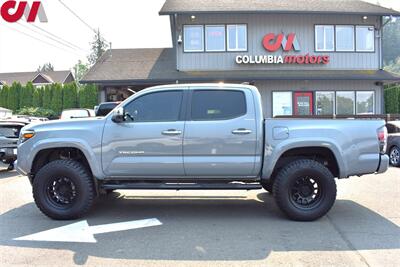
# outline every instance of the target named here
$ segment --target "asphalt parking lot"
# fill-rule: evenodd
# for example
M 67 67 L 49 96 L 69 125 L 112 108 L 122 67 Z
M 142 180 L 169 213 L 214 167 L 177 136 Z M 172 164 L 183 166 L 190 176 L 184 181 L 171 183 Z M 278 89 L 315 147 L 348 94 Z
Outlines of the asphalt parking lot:
M 316 222 L 295 222 L 287 220 L 278 210 L 271 195 L 262 191 L 118 191 L 98 200 L 89 215 L 85 219 L 74 221 L 52 221 L 40 213 L 33 202 L 30 185 L 26 177 L 19 176 L 14 172 L 6 172 L 0 168 L 0 266 L 16 265 L 57 266 L 81 265 L 102 266 L 272 266 L 280 265 L 291 266 L 400 266 L 400 169 L 390 168 L 386 174 L 367 176 L 338 181 L 338 200 L 328 215 Z M 18 241 L 12 239 L 86 220 L 90 227 L 99 225 L 146 219 L 157 218 L 163 225 L 128 230 L 95 234 L 96 243 L 38 241 Z

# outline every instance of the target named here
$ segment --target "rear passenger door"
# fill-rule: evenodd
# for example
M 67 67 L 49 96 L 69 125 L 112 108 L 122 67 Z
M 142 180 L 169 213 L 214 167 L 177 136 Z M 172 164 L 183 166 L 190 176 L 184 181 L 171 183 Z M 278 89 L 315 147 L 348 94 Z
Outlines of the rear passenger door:
M 253 97 L 251 91 L 246 89 L 203 89 L 191 90 L 189 97 L 189 104 L 187 110 L 187 120 L 185 125 L 184 144 L 184 167 L 186 175 L 190 177 L 235 177 L 254 176 L 254 169 L 257 137 L 256 128 L 255 111 Z

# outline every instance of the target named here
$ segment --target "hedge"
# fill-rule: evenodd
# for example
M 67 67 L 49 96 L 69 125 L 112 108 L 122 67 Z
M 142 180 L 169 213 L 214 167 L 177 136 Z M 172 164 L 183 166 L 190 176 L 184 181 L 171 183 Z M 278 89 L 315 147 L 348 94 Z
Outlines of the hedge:
M 399 114 L 400 112 L 400 85 L 397 85 L 393 86 L 387 86 L 385 89 L 384 95 L 385 103 L 385 112 L 388 114 Z
M 94 85 L 86 85 L 82 86 L 78 89 L 77 85 L 74 83 L 62 85 L 58 84 L 47 85 L 43 88 L 35 88 L 31 82 L 23 86 L 19 83 L 14 83 L 10 86 L 5 85 L 0 91 L 0 107 L 6 108 L 11 110 L 15 113 L 21 110 L 21 115 L 30 115 L 28 114 L 22 114 L 27 112 L 30 113 L 52 113 L 49 115 L 60 115 L 61 111 L 65 109 L 76 108 L 88 108 L 93 109 L 98 103 L 98 88 Z M 37 108 L 37 110 L 31 109 L 32 108 Z

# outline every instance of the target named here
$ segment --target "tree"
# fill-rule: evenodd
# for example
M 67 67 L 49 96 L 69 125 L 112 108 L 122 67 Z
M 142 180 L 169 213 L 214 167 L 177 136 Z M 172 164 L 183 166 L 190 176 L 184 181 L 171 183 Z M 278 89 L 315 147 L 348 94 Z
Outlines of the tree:
M 77 87 L 75 83 L 72 83 L 64 85 L 62 92 L 63 92 L 63 109 L 67 109 L 74 108 L 78 107 L 77 102 Z
M 8 92 L 7 99 L 8 108 L 14 111 L 17 111 L 19 108 L 19 100 L 21 89 L 22 87 L 20 83 L 18 83 L 14 82 L 10 88 Z
M 32 104 L 33 107 L 43 107 L 43 91 L 45 91 L 41 88 L 36 88 L 34 91 L 33 95 Z
M 90 43 L 91 47 L 91 53 L 88 57 L 88 62 L 89 60 L 90 65 L 94 65 L 104 53 L 108 48 L 109 46 L 107 42 L 105 40 L 101 35 L 100 30 L 98 30 L 95 34 L 93 41 L 93 42 Z
M 79 95 L 79 106 L 82 108 L 86 108 L 93 109 L 98 103 L 98 93 L 97 86 L 95 85 L 85 85 L 80 89 L 78 93 Z
M 46 109 L 50 109 L 51 108 L 52 94 L 52 87 L 51 87 L 48 85 L 46 85 L 43 92 L 43 97 L 42 107 Z
M 47 64 L 46 62 L 43 66 L 39 66 L 37 70 L 39 72 L 41 72 L 54 71 L 54 67 L 49 61 Z
M 34 89 L 32 82 L 28 82 L 25 87 L 21 87 L 21 90 L 19 100 L 19 108 L 30 107 L 32 106 L 33 95 Z
M 79 82 L 87 72 L 89 69 L 89 65 L 85 63 L 83 63 L 80 59 L 77 64 L 73 67 L 75 79 Z
M 400 57 L 400 21 L 398 18 L 395 22 L 391 22 L 386 25 L 383 29 L 383 59 L 385 63 L 385 65 L 388 65 L 393 63 L 397 60 L 396 59 Z
M 62 86 L 59 84 L 54 84 L 50 87 L 52 87 L 52 91 L 51 106 L 50 104 L 51 110 L 52 110 L 57 113 L 61 113 L 63 104 L 63 97 Z
M 0 107 L 7 108 L 9 108 L 8 101 L 8 97 L 9 87 L 6 85 L 5 84 L 1 90 L 0 88 Z

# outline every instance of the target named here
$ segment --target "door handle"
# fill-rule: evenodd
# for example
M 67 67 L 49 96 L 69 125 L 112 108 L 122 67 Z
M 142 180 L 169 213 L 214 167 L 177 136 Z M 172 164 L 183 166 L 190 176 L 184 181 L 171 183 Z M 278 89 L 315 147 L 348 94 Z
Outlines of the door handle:
M 172 136 L 178 135 L 182 134 L 182 131 L 174 129 L 168 129 L 170 130 L 166 130 L 162 132 L 163 135 Z
M 239 135 L 244 135 L 251 134 L 252 132 L 252 131 L 248 129 L 241 128 L 239 129 L 234 130 L 233 129 L 232 134 Z

